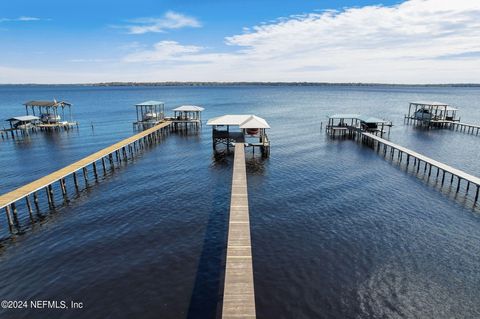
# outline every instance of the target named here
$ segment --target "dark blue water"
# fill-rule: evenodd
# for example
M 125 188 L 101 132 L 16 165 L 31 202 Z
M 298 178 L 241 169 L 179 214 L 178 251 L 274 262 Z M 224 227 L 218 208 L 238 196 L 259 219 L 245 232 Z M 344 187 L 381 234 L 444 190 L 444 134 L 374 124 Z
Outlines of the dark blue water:
M 480 214 L 469 198 L 436 184 L 383 158 L 369 148 L 348 140 L 330 139 L 319 129 L 328 114 L 353 112 L 388 118 L 395 123 L 390 140 L 475 175 L 480 176 L 478 161 L 480 137 L 446 130 L 424 130 L 402 124 L 410 100 L 439 100 L 458 106 L 463 122 L 480 123 L 480 88 L 364 87 L 157 87 L 153 88 L 31 87 L 0 87 L 0 119 L 24 113 L 21 103 L 33 99 L 64 99 L 74 103 L 74 118 L 80 122 L 80 129 L 58 134 L 35 133 L 29 138 L 0 141 L 0 194 L 53 171 L 132 134 L 132 122 L 135 118 L 134 103 L 152 99 L 164 100 L 168 110 L 185 102 L 205 106 L 204 119 L 228 113 L 253 113 L 266 118 L 272 127 L 269 133 L 272 143 L 271 157 L 265 161 L 247 159 L 257 312 L 259 318 L 475 318 L 480 316 L 480 272 Z M 217 161 L 213 158 L 209 128 L 204 126 L 199 135 L 170 135 L 164 141 L 108 175 L 78 194 L 69 186 L 71 202 L 48 212 L 45 198 L 41 198 L 41 213 L 34 215 L 35 222 L 31 223 L 23 207 L 18 207 L 22 233 L 8 239 L 5 218 L 0 219 L 3 240 L 0 245 L 0 300 L 61 300 L 83 302 L 82 310 L 0 310 L 1 318 L 216 318 L 222 285 L 232 164 L 229 158 Z

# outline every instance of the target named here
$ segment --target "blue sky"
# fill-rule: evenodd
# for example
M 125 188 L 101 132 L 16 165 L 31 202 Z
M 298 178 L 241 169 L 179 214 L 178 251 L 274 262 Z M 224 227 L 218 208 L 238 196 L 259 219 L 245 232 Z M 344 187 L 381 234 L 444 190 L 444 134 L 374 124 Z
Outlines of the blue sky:
M 464 0 L 354 1 L 312 1 L 304 0 L 276 1 L 246 0 L 242 1 L 210 0 L 158 1 L 148 0 L 126 1 L 99 1 L 18 0 L 0 3 L 0 83 L 69 83 L 109 81 L 316 81 L 349 82 L 428 83 L 479 82 L 480 60 L 480 6 L 476 1 Z

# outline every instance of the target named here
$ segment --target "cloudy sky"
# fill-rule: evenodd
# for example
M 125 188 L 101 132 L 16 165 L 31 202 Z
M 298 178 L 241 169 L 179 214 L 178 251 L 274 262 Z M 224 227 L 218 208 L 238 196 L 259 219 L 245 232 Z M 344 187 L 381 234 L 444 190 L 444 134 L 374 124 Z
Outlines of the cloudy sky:
M 128 1 L 98 0 L 15 0 L 0 3 L 0 83 L 81 83 L 111 81 L 293 81 L 338 82 L 427 83 L 480 83 L 480 1 L 474 0 L 345 1 L 309 0 L 182 0 L 142 0 Z

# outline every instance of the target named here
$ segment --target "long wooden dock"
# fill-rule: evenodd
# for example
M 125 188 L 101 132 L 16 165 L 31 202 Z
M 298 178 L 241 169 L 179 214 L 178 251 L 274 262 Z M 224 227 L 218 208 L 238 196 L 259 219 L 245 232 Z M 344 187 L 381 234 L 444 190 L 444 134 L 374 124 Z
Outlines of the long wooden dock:
M 56 171 L 35 181 L 18 188 L 10 192 L 0 196 L 0 209 L 4 208 L 6 213 L 8 223 L 11 232 L 13 228 L 13 220 L 11 214 L 13 212 L 15 219 L 17 214 L 16 203 L 22 199 L 26 199 L 26 205 L 30 214 L 32 213 L 32 206 L 30 200 L 29 195 L 34 194 L 34 202 L 38 210 L 38 196 L 37 192 L 42 189 L 45 189 L 49 204 L 53 205 L 54 198 L 52 184 L 59 182 L 61 190 L 65 198 L 67 190 L 65 178 L 71 174 L 76 188 L 79 188 L 77 175 L 77 171 L 82 170 L 86 185 L 88 185 L 88 175 L 87 166 L 92 165 L 95 178 L 99 175 L 96 162 L 100 160 L 104 173 L 106 173 L 106 159 L 110 164 L 110 168 L 114 168 L 115 162 L 119 163 L 128 160 L 129 156 L 133 157 L 135 153 L 142 149 L 147 145 L 158 141 L 165 130 L 171 123 L 167 121 L 123 140 L 84 158 L 74 163 Z
M 451 128 L 454 130 L 464 132 L 469 134 L 473 134 L 478 135 L 480 130 L 480 126 L 478 125 L 471 124 L 459 122 L 451 122 Z
M 453 121 L 451 120 L 438 120 L 426 121 L 418 120 L 414 117 L 409 117 L 405 116 L 405 120 L 406 120 L 408 124 L 411 120 L 412 121 L 417 124 L 425 125 L 429 127 L 431 126 L 451 129 L 457 131 L 463 132 L 469 134 L 479 135 L 480 131 L 480 125 L 471 124 L 458 121 L 458 120 Z
M 414 151 L 393 143 L 382 138 L 362 131 L 361 136 L 362 141 L 372 145 L 377 148 L 377 152 L 383 150 L 384 156 L 387 156 L 388 148 L 392 159 L 396 155 L 399 162 L 405 159 L 407 168 L 411 162 L 418 172 L 422 164 L 424 172 L 427 173 L 428 169 L 428 177 L 430 178 L 432 174 L 432 168 L 436 170 L 436 178 L 440 178 L 440 172 L 441 174 L 441 185 L 444 186 L 446 172 L 450 175 L 450 185 L 452 185 L 456 176 L 457 181 L 456 192 L 459 193 L 461 182 L 466 183 L 465 191 L 467 196 L 472 184 L 476 189 L 474 199 L 475 204 L 478 200 L 480 187 L 480 178 L 474 176 L 418 153 Z
M 250 231 L 248 196 L 245 157 L 245 145 L 242 143 L 236 143 L 235 148 L 230 211 L 227 250 L 225 279 L 224 284 L 223 306 L 222 315 L 222 319 L 235 318 L 256 318 L 253 272 Z

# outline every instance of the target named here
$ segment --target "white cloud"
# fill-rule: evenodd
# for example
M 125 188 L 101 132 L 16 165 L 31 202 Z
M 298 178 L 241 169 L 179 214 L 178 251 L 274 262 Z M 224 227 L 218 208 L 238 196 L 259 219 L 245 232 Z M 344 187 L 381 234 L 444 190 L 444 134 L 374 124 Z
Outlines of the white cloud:
M 242 32 L 225 38 L 226 47 L 217 50 L 175 41 L 161 41 L 150 47 L 137 43 L 124 49 L 127 53 L 116 62 L 98 63 L 98 71 L 91 81 L 210 81 L 296 81 L 430 83 L 480 82 L 480 1 L 468 0 L 410 0 L 394 6 L 384 6 L 380 5 L 349 8 L 339 11 L 325 11 L 282 18 L 246 28 Z M 166 14 L 162 19 L 140 19 L 135 22 L 140 29 L 129 29 L 132 33 L 158 32 L 184 26 L 199 26 L 196 22 Z M 76 82 L 71 77 L 86 78 L 91 75 L 88 67 L 80 67 L 59 78 L 63 81 Z M 44 78 L 45 74 L 37 71 L 38 77 Z M 25 78 L 33 82 L 35 77 Z
M 248 28 L 241 34 L 226 37 L 225 42 L 233 50 L 228 53 L 204 53 L 201 48 L 167 41 L 158 43 L 153 50 L 140 51 L 128 56 L 124 61 L 131 62 L 172 61 L 206 63 L 210 70 L 209 74 L 223 74 L 221 79 L 209 78 L 204 80 L 289 81 L 335 81 L 348 82 L 353 81 L 418 83 L 427 82 L 480 82 L 480 1 L 462 0 L 410 0 L 394 6 L 377 5 L 346 9 L 342 11 L 326 11 L 282 18 Z
M 129 62 L 153 62 L 179 60 L 185 59 L 190 54 L 199 52 L 202 48 L 197 46 L 189 45 L 181 45 L 177 42 L 173 41 L 162 41 L 155 44 L 153 50 L 147 50 L 141 51 L 127 55 L 124 59 L 124 61 Z
M 177 29 L 187 27 L 201 27 L 201 24 L 196 18 L 172 11 L 167 11 L 162 18 L 153 18 L 151 17 L 134 19 L 129 21 L 133 24 L 125 26 L 130 34 L 142 34 L 151 32 L 158 33 L 164 32 L 170 29 Z
M 21 16 L 17 18 L 0 18 L 0 22 L 24 22 L 33 21 L 37 21 L 41 20 L 40 18 L 27 16 Z

